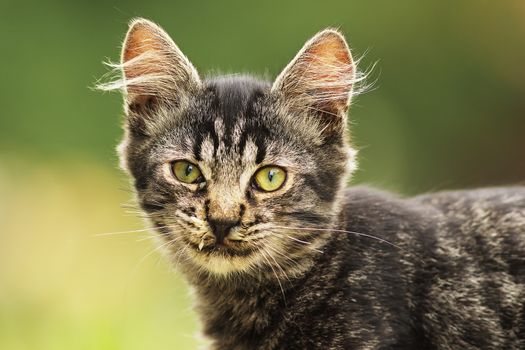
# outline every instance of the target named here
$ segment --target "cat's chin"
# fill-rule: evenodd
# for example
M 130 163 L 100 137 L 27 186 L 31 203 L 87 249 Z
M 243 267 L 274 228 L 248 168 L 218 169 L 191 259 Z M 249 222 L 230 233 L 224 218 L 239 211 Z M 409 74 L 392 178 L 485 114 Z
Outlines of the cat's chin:
M 201 248 L 192 249 L 188 253 L 192 259 L 199 267 L 217 275 L 227 275 L 236 272 L 241 272 L 250 270 L 253 266 L 257 264 L 259 259 L 255 251 L 246 249 L 241 250 L 225 246 L 210 246 Z

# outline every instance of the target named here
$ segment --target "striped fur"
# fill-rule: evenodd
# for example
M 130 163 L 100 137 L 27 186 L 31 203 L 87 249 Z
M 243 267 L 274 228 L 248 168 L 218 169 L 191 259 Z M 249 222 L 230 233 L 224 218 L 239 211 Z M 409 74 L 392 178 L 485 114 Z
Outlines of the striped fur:
M 122 90 L 125 97 L 125 136 L 119 148 L 123 168 L 131 174 L 140 206 L 157 229 L 167 253 L 195 289 L 196 308 L 202 320 L 203 331 L 215 349 L 525 349 L 525 188 L 517 188 L 441 193 L 406 199 L 365 188 L 344 188 L 357 163 L 346 133 L 346 113 L 356 84 L 360 79 L 346 42 L 339 32 L 330 28 L 313 37 L 272 84 L 247 76 L 238 75 L 201 80 L 194 67 L 162 29 L 148 20 L 134 20 L 126 38 L 120 64 L 114 66 L 124 74 L 101 88 Z M 284 185 L 274 192 L 262 192 L 253 185 L 254 172 L 267 165 L 276 165 L 288 171 Z M 206 182 L 197 184 L 182 183 L 172 175 L 170 163 L 186 159 L 199 167 Z M 218 243 L 211 221 L 230 223 L 226 246 Z

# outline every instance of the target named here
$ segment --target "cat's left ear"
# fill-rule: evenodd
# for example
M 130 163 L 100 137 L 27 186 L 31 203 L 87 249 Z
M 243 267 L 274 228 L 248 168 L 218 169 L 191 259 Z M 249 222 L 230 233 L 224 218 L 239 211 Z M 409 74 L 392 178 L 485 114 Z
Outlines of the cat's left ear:
M 343 36 L 339 31 L 332 29 L 326 29 L 317 34 L 305 44 L 296 56 L 276 79 L 271 90 L 278 95 L 287 107 L 306 114 L 319 116 L 324 133 L 337 132 L 344 132 L 346 125 L 346 114 L 348 110 L 356 77 L 356 68 L 348 46 Z

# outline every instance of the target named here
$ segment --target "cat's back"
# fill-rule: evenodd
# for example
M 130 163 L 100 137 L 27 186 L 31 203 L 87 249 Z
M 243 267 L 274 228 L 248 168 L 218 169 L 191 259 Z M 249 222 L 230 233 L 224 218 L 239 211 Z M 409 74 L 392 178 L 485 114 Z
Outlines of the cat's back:
M 344 218 L 346 229 L 359 229 L 392 241 L 411 250 L 411 245 L 403 240 L 424 241 L 428 249 L 439 252 L 448 251 L 452 262 L 457 258 L 460 262 L 467 257 L 471 260 L 478 260 L 479 266 L 483 271 L 499 270 L 506 269 L 519 283 L 525 283 L 525 186 L 517 186 L 456 191 L 444 191 L 407 198 L 396 197 L 388 193 L 364 187 L 348 188 L 345 194 Z
M 447 214 L 457 213 L 467 215 L 477 212 L 480 215 L 500 216 L 507 215 L 516 215 L 518 220 L 523 220 L 523 215 L 525 215 L 525 186 L 514 186 L 512 187 L 493 187 L 470 190 L 444 191 L 417 196 L 410 199 L 414 202 L 435 207 Z
M 455 249 L 460 256 L 467 256 L 479 261 L 479 268 L 485 271 L 505 271 L 511 274 L 517 282 L 525 283 L 525 187 L 521 186 L 514 187 L 489 188 L 474 190 L 440 192 L 416 197 L 410 200 L 414 203 L 435 208 L 439 213 L 437 237 L 451 249 Z
M 387 266 L 402 266 L 397 282 L 398 289 L 405 284 L 409 302 L 413 306 L 412 317 L 416 315 L 414 327 L 421 326 L 426 339 L 437 349 L 525 349 L 525 187 L 505 188 L 490 188 L 477 190 L 441 192 L 409 198 L 399 198 L 386 193 L 365 188 L 351 188 L 346 191 L 345 221 L 347 230 L 353 230 L 372 235 L 396 244 L 401 250 L 383 245 L 381 251 L 398 252 L 391 260 L 392 254 L 382 254 L 379 260 Z M 379 246 L 380 242 L 367 241 L 367 246 Z
M 429 206 L 436 209 L 439 214 L 436 218 L 435 247 L 429 254 L 435 273 L 428 288 L 428 297 L 424 313 L 424 321 L 432 331 L 435 341 L 444 344 L 460 344 L 464 348 L 505 349 L 516 349 L 525 347 L 525 187 L 510 187 L 462 191 L 443 192 L 416 197 L 408 201 L 422 207 Z

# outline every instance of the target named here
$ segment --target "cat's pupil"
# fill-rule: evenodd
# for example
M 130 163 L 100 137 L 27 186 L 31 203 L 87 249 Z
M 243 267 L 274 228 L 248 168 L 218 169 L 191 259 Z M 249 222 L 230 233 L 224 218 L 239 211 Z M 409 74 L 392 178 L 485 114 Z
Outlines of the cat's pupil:
M 185 176 L 189 176 L 192 172 L 193 171 L 193 167 L 192 165 L 188 165 L 185 171 Z
M 268 173 L 268 178 L 271 183 L 275 175 L 275 170 L 270 170 Z

